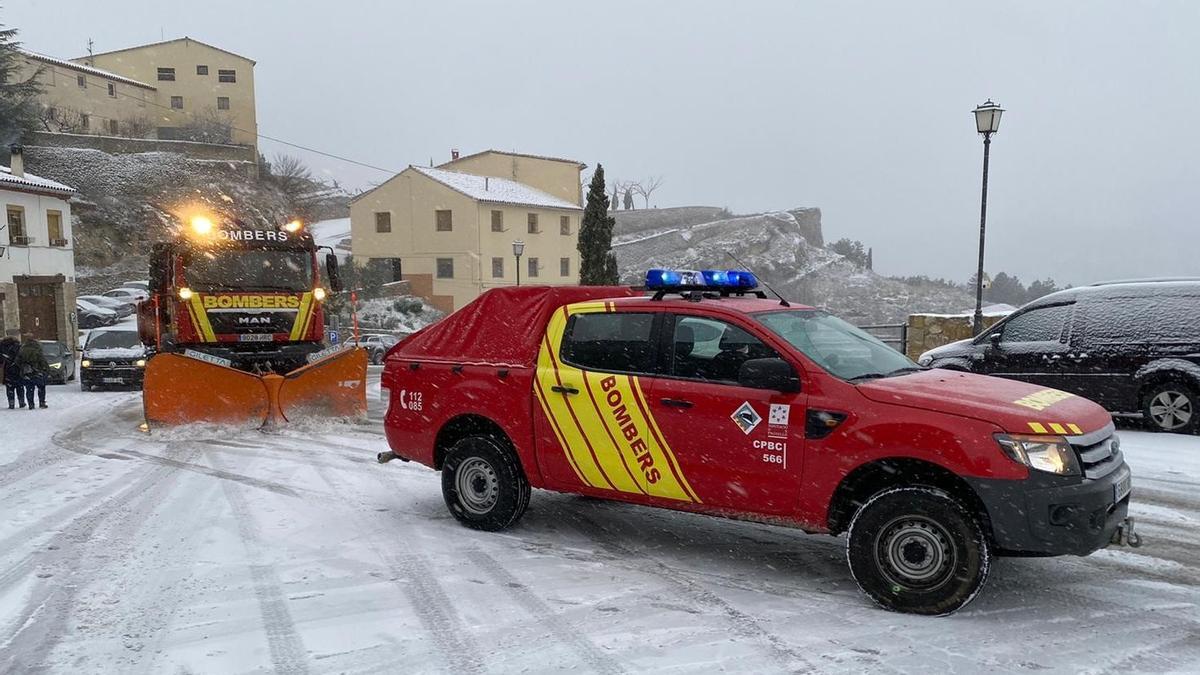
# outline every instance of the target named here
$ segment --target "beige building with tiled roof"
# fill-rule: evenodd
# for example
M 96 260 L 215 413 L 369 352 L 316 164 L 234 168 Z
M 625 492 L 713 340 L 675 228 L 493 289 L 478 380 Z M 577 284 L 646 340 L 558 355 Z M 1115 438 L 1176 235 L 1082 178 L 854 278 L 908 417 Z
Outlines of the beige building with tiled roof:
M 20 78 L 39 72 L 46 127 L 55 132 L 144 137 L 172 140 L 182 139 L 180 128 L 215 121 L 230 127 L 233 143 L 256 146 L 257 130 L 253 60 L 187 37 L 67 60 L 26 51 Z
M 490 150 L 458 158 L 437 167 L 411 166 L 375 188 L 357 196 L 351 203 L 352 252 L 356 260 L 391 259 L 414 293 L 425 297 L 435 306 L 448 312 L 459 308 L 489 288 L 507 285 L 575 285 L 579 279 L 578 233 L 581 216 L 580 172 L 586 166 L 577 161 Z M 524 244 L 519 262 L 514 254 L 513 242 Z

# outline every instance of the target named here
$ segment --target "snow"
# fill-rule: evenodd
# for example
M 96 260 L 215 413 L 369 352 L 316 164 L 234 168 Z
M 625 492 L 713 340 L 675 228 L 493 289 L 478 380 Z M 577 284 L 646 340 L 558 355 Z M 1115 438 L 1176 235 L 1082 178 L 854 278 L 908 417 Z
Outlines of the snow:
M 97 76 L 105 79 L 132 85 L 154 91 L 156 87 L 137 80 L 94 67 L 26 50 L 20 50 L 25 56 L 55 65 Z
M 67 185 L 26 172 L 20 177 L 13 175 L 10 167 L 0 166 L 0 190 L 7 189 L 19 190 L 23 188 L 33 188 L 63 193 L 67 195 L 74 193 L 75 189 Z
M 1125 671 L 1200 671 L 1200 438 L 1122 430 L 1123 448 L 1136 474 L 1132 512 L 1147 543 L 1140 549 L 1109 549 L 1086 558 L 999 559 L 981 596 L 963 612 L 940 620 L 900 615 L 877 609 L 857 591 L 846 568 L 842 540 L 759 524 L 728 521 L 537 491 L 520 525 L 495 535 L 462 528 L 445 511 L 437 473 L 408 463 L 375 464 L 374 453 L 384 450 L 378 398 L 371 398 L 369 421 L 358 426 L 316 420 L 268 433 L 202 425 L 142 434 L 138 392 L 81 393 L 76 386 L 51 386 L 46 410 L 0 413 L 0 672 L 253 672 L 607 672 L 665 670 L 679 673 L 885 670 L 898 672 Z M 379 369 L 370 368 L 371 391 L 377 397 Z
M 582 210 L 577 204 L 563 200 L 519 182 L 501 178 L 484 176 L 415 165 L 409 167 L 426 176 L 474 199 L 486 202 L 543 207 L 577 211 Z
M 140 346 L 136 347 L 121 347 L 99 348 L 92 348 L 87 350 L 87 355 L 89 359 L 121 358 L 132 358 L 144 356 L 146 352 L 144 347 Z
M 351 254 L 350 242 L 351 236 L 350 217 L 326 220 L 311 223 L 308 228 L 318 246 L 327 246 L 333 249 L 343 264 Z

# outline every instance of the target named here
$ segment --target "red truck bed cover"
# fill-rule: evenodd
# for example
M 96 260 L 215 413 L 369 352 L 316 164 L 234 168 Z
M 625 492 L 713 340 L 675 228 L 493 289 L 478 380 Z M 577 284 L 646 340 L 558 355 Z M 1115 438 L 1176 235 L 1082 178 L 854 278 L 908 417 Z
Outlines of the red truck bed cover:
M 551 313 L 564 305 L 592 300 L 640 296 L 642 292 L 626 287 L 602 286 L 573 286 L 551 287 L 526 286 L 490 289 L 446 318 L 415 333 L 398 344 L 390 353 L 408 360 L 460 364 L 517 367 L 532 367 L 536 361 L 538 348 Z

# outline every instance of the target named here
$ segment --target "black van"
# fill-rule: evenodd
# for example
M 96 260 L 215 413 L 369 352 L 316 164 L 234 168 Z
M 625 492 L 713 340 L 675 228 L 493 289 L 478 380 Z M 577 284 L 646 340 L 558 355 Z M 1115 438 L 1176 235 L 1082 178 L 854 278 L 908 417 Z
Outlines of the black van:
M 1177 432 L 1196 432 L 1200 427 L 1200 278 L 1101 283 L 1052 293 L 1028 304 L 977 337 L 936 348 L 921 355 L 919 364 L 1012 378 L 1071 392 L 1098 402 L 1112 413 L 1141 414 L 1158 430 Z

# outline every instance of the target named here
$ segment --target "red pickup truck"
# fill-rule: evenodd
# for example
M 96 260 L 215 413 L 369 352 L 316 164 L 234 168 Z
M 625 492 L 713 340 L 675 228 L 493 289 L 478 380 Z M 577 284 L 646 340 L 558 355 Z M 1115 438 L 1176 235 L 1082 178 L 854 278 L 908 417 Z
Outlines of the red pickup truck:
M 384 428 L 390 449 L 378 461 L 412 460 L 441 471 L 444 499 L 455 518 L 472 529 L 499 530 L 517 522 L 529 503 L 531 487 L 687 511 L 793 526 L 812 533 L 847 534 L 847 556 L 853 577 L 867 595 L 884 608 L 922 614 L 948 614 L 967 604 L 982 589 L 993 555 L 1084 555 L 1134 534 L 1127 513 L 1132 481 L 1108 412 L 1084 398 L 1034 385 L 968 373 L 924 369 L 868 334 L 823 311 L 765 298 L 747 272 L 653 272 L 646 279 L 652 294 L 616 287 L 523 287 L 490 290 L 459 311 L 399 343 L 387 356 L 381 383 L 388 402 Z

